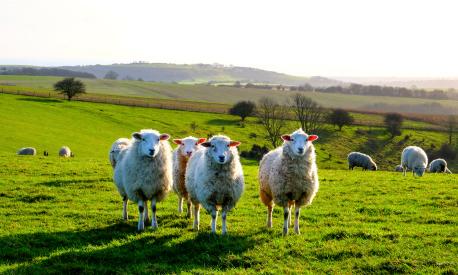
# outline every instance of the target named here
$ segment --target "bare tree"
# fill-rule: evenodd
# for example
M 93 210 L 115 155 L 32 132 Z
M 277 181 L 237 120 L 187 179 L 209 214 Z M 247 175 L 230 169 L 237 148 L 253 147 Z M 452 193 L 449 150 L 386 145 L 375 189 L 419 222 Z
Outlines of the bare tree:
M 446 125 L 448 134 L 449 136 L 449 144 L 451 145 L 452 143 L 453 135 L 455 131 L 458 127 L 458 122 L 456 118 L 456 116 L 452 115 L 451 114 L 448 118 Z
M 291 100 L 291 104 L 293 108 L 296 118 L 300 123 L 303 130 L 307 133 L 317 132 L 321 128 L 323 124 L 325 114 L 325 110 L 316 102 L 300 93 L 297 93 L 292 96 Z
M 274 100 L 268 97 L 264 97 L 259 100 L 257 108 L 257 113 L 261 123 L 267 133 L 266 138 L 272 145 L 275 148 L 281 144 L 281 137 L 282 131 L 285 125 L 288 111 L 287 107 L 279 104 Z

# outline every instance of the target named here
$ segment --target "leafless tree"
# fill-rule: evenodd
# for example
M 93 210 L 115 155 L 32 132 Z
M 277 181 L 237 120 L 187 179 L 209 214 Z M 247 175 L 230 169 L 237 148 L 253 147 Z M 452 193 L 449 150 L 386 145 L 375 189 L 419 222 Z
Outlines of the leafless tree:
M 264 97 L 259 100 L 257 108 L 257 114 L 267 134 L 266 138 L 272 145 L 275 148 L 281 144 L 281 136 L 283 133 L 282 131 L 285 125 L 288 111 L 287 107 L 279 104 L 279 103 L 272 99 L 267 97 Z
M 296 118 L 300 123 L 303 130 L 307 133 L 316 133 L 322 127 L 324 120 L 326 114 L 324 108 L 314 101 L 308 97 L 299 93 L 295 93 L 291 98 L 291 105 L 294 111 Z

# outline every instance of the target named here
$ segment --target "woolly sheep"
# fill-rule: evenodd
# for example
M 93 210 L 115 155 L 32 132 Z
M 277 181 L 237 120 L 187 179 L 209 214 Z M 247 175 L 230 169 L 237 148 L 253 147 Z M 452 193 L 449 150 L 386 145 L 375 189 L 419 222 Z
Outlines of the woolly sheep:
M 64 157 L 71 157 L 72 155 L 72 153 L 69 147 L 67 146 L 62 146 L 59 150 L 59 156 Z
M 373 171 L 377 170 L 377 166 L 370 156 L 359 152 L 350 152 L 347 157 L 349 167 L 352 171 L 354 167 L 362 167 L 364 171 L 365 170 L 373 170 Z
M 175 192 L 178 196 L 178 212 L 182 214 L 183 202 L 183 198 L 187 203 L 187 217 L 190 218 L 191 216 L 191 203 L 188 199 L 188 193 L 186 189 L 185 182 L 185 174 L 188 160 L 196 150 L 203 148 L 199 145 L 207 140 L 204 138 L 197 138 L 190 136 L 182 139 L 174 139 L 173 142 L 179 146 L 173 151 L 173 188 Z
M 408 146 L 403 150 L 401 158 L 401 164 L 403 167 L 403 173 L 405 177 L 407 169 L 411 169 L 413 174 L 419 176 L 423 176 L 427 166 L 428 158 L 426 154 L 422 148 L 415 146 Z
M 200 204 L 211 214 L 212 221 L 211 223 L 212 233 L 216 233 L 216 222 L 218 211 L 222 209 L 222 234 L 227 234 L 226 220 L 227 212 L 231 210 L 236 204 L 242 195 L 244 187 L 244 180 L 242 167 L 239 158 L 237 147 L 241 143 L 237 141 L 231 141 L 229 137 L 221 135 L 212 136 L 210 140 L 201 144 L 204 148 L 195 152 L 188 161 L 185 180 L 186 188 L 189 194 L 189 198 L 194 206 L 194 223 L 193 228 L 199 230 L 200 214 Z
M 291 211 L 293 206 L 295 206 L 295 216 L 294 229 L 297 234 L 300 234 L 299 225 L 300 206 L 307 206 L 311 204 L 319 188 L 315 151 L 312 143 L 319 136 L 306 134 L 301 128 L 291 134 L 281 136 L 284 142 L 283 145 L 271 151 L 263 157 L 260 163 L 258 179 L 260 183 L 260 199 L 267 207 L 267 227 L 272 228 L 272 212 L 275 204 L 284 208 L 284 218 L 283 235 L 288 234 L 289 223 L 291 223 Z
M 36 149 L 32 147 L 26 147 L 19 149 L 17 152 L 18 155 L 36 155 Z
M 145 215 L 144 211 L 147 206 L 147 201 L 151 199 L 152 221 L 151 225 L 153 229 L 158 227 L 156 212 L 156 204 L 164 199 L 171 188 L 172 184 L 172 153 L 170 145 L 168 142 L 169 134 L 160 134 L 157 130 L 145 129 L 138 132 L 133 133 L 131 142 L 129 146 L 120 152 L 114 171 L 114 181 L 120 194 L 123 199 L 123 218 L 127 220 L 127 202 L 130 200 L 138 204 L 139 214 L 138 231 L 143 231 L 145 226 Z
M 436 159 L 432 161 L 431 162 L 429 166 L 429 172 L 431 172 L 435 173 L 440 172 L 452 174 L 452 172 L 448 169 L 447 164 L 447 162 L 443 159 Z
M 395 168 L 395 172 L 403 172 L 403 169 L 402 165 L 397 165 Z
M 125 149 L 130 145 L 131 141 L 130 139 L 124 138 L 120 138 L 116 140 L 112 145 L 109 152 L 109 158 L 111 165 L 113 168 L 114 169 L 118 160 L 119 155 L 121 151 Z

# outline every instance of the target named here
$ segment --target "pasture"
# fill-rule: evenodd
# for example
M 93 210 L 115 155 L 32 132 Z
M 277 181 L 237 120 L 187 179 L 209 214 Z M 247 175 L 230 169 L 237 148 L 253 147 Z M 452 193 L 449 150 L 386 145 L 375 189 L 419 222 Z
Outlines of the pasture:
M 193 120 L 197 126 L 195 135 L 205 137 L 209 134 L 223 133 L 243 142 L 240 150 L 247 150 L 254 144 L 264 144 L 262 129 L 251 117 L 243 128 L 239 124 L 237 118 L 226 115 L 141 108 L 8 95 L 0 94 L 0 142 L 0 210 L 0 272 L 11 273 L 247 273 L 437 273 L 453 274 L 457 272 L 458 236 L 458 176 L 427 174 L 423 178 L 404 177 L 399 173 L 383 171 L 367 172 L 346 170 L 345 156 L 351 150 L 373 150 L 374 158 L 382 169 L 389 170 L 399 162 L 400 149 L 408 144 L 426 147 L 447 140 L 443 133 L 405 130 L 402 136 L 391 140 L 381 128 L 349 127 L 338 133 L 329 126 L 321 132 L 317 144 L 320 190 L 312 205 L 301 213 L 301 235 L 281 236 L 282 212 L 277 206 L 274 211 L 274 229 L 265 229 L 266 208 L 258 200 L 257 162 L 244 159 L 245 192 L 235 210 L 228 214 L 228 236 L 211 236 L 210 231 L 210 216 L 203 211 L 201 218 L 201 231 L 197 233 L 191 230 L 192 222 L 177 214 L 177 196 L 172 194 L 158 206 L 159 230 L 153 231 L 149 228 L 142 234 L 136 234 L 137 211 L 133 204 L 129 205 L 129 222 L 123 222 L 121 218 L 122 202 L 111 180 L 112 172 L 107 157 L 111 141 L 143 128 L 155 128 L 179 138 L 193 133 L 189 125 Z M 35 146 L 40 154 L 33 157 L 15 156 L 16 149 L 23 146 Z M 68 145 L 75 153 L 75 158 L 64 159 L 56 157 L 60 145 Z M 51 152 L 49 157 L 42 157 L 43 149 Z M 291 121 L 288 132 L 298 127 Z M 452 170 L 458 168 L 456 163 L 449 163 Z M 406 141 L 404 135 L 412 135 Z

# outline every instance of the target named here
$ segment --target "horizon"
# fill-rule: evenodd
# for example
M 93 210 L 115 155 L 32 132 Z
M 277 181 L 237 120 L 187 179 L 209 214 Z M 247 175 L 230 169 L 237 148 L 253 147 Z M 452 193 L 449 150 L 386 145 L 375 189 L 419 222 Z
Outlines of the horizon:
M 120 1 L 95 1 L 83 0 L 72 4 L 71 9 L 65 1 L 47 0 L 38 2 L 25 0 L 6 0 L 2 7 L 5 11 L 3 36 L 8 38 L 8 43 L 0 43 L 0 63 L 52 66 L 96 64 L 130 63 L 134 60 L 143 60 L 153 63 L 192 64 L 221 64 L 255 68 L 298 76 L 393 78 L 458 78 L 458 56 L 454 53 L 458 45 L 458 38 L 454 34 L 458 20 L 454 14 L 458 4 L 453 1 L 399 2 L 392 0 L 381 3 L 370 3 L 355 0 L 343 2 L 334 0 L 326 2 L 298 1 L 286 1 L 281 5 L 271 1 L 249 1 L 215 2 L 208 0 L 192 3 L 177 1 L 161 3 L 138 1 L 133 5 L 126 5 Z

